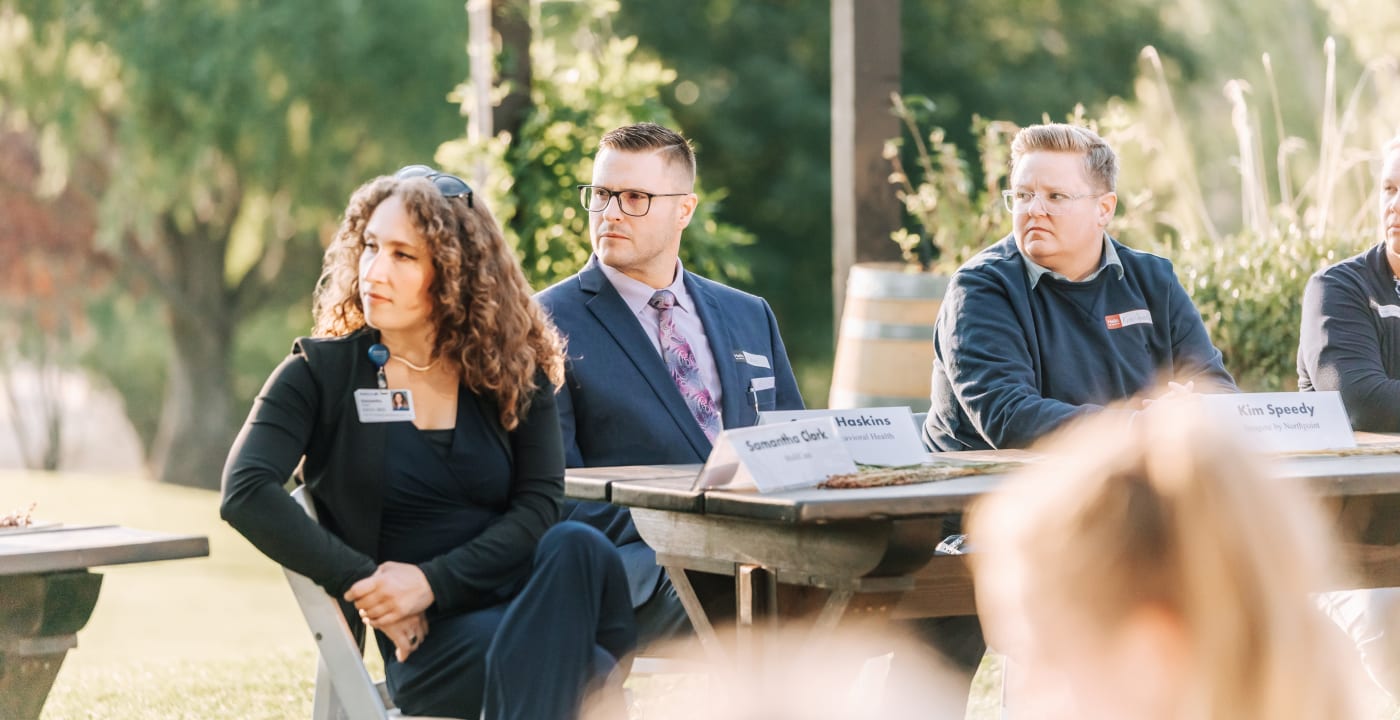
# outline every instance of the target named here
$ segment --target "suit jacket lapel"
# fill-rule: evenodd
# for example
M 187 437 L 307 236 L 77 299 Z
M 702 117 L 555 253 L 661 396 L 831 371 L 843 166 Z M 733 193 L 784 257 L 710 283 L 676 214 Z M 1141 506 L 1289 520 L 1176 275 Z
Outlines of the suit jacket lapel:
M 640 323 L 598 266 L 596 256 L 579 274 L 580 287 L 592 297 L 584 302 L 603 328 L 621 348 L 667 411 L 682 429 L 683 433 L 700 457 L 707 457 L 712 446 L 691 413 L 665 366 L 664 362 L 643 330 Z M 639 389 L 620 387 L 608 389 L 612 392 L 635 392 Z
M 724 428 L 748 426 L 745 410 L 747 397 L 747 387 L 740 387 L 740 379 L 734 355 L 738 351 L 729 331 L 729 324 L 722 322 L 722 313 L 713 296 L 696 279 L 688 270 L 685 277 L 686 288 L 695 304 L 713 355 L 721 387 L 721 407 Z

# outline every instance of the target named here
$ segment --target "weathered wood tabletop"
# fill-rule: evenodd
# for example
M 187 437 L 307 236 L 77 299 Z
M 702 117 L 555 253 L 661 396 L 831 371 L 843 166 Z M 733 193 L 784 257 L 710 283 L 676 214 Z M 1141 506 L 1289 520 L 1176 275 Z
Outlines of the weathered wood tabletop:
M 943 536 L 947 522 L 1006 479 L 1004 473 L 970 476 L 935 482 L 861 489 L 805 489 L 763 494 L 753 491 L 692 489 L 700 465 L 569 469 L 566 477 L 570 496 L 627 505 L 642 537 L 657 551 L 659 563 L 666 566 L 702 639 L 714 640 L 709 619 L 685 579 L 687 570 L 734 576 L 740 622 L 775 611 L 776 584 L 818 589 L 827 595 L 819 610 L 818 624 L 835 624 L 845 613 L 878 611 L 894 618 L 975 613 L 970 575 L 964 557 L 935 555 L 932 550 Z M 1400 452 L 1372 455 L 1303 455 L 1272 458 L 1272 471 L 1279 482 L 1305 482 L 1336 511 L 1342 536 L 1350 542 L 1360 573 L 1357 585 L 1382 588 L 1400 583 Z M 1024 451 L 945 453 L 935 457 L 1035 463 L 1039 458 Z M 1362 446 L 1400 445 L 1400 436 L 1357 433 Z
M 207 556 L 209 549 L 207 537 L 154 532 L 112 525 L 96 526 L 50 526 L 0 530 L 0 718 L 37 719 L 68 649 L 76 647 L 76 633 L 86 624 L 96 603 L 101 584 L 101 575 L 88 570 L 93 567 Z
M 59 526 L 0 530 L 0 576 L 82 569 L 102 566 L 208 556 L 208 539 L 204 536 L 180 535 L 142 530 L 113 525 L 85 526 Z

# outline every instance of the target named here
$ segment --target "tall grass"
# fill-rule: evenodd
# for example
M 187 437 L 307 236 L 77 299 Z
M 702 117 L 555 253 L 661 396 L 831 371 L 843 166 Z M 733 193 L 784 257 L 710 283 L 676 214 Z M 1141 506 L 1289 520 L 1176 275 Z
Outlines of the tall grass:
M 1296 388 L 1295 356 L 1299 331 L 1298 307 L 1306 281 L 1314 272 L 1378 241 L 1375 186 L 1380 146 L 1395 127 L 1380 109 L 1394 105 L 1388 97 L 1397 63 L 1387 56 L 1366 65 L 1343 99 L 1338 76 L 1336 43 L 1329 37 L 1323 48 L 1323 88 L 1287 88 L 1292 93 L 1321 92 L 1316 141 L 1293 132 L 1280 109 L 1281 94 L 1269 54 L 1260 58 L 1266 80 L 1262 99 L 1246 80 L 1232 79 L 1222 87 L 1230 110 L 1227 125 L 1235 140 L 1238 188 L 1202 188 L 1191 134 L 1224 123 L 1186 122 L 1178 112 L 1161 58 L 1150 46 L 1142 52 L 1143 82 L 1138 83 L 1138 102 L 1105 137 L 1123 152 L 1126 179 L 1146 185 L 1117 222 L 1126 241 L 1170 256 L 1232 372 L 1246 390 L 1290 390 Z M 1235 216 L 1239 225 L 1223 232 L 1220 215 Z M 1235 197 L 1234 213 L 1220 198 Z M 1260 106 L 1266 108 L 1268 123 L 1261 119 Z

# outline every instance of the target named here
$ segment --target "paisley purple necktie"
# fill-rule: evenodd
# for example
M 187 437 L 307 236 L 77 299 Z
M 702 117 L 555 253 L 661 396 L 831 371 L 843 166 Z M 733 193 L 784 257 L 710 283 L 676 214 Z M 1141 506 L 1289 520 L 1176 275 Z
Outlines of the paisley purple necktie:
M 675 295 L 670 290 L 658 290 L 647 303 L 659 311 L 659 340 L 665 364 L 670 375 L 685 401 L 689 409 L 708 439 L 713 441 L 721 429 L 720 413 L 714 402 L 711 394 L 705 387 L 700 376 L 698 364 L 690 344 L 677 331 L 672 313 L 675 302 Z

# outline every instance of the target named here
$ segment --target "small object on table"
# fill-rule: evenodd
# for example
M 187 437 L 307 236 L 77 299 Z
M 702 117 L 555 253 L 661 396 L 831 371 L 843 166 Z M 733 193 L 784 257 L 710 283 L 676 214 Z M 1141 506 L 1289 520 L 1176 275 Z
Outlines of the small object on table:
M 26 511 L 21 511 L 17 510 L 6 515 L 0 516 L 0 528 L 27 527 L 32 523 L 32 515 L 33 511 L 37 505 L 37 502 L 33 502 Z
M 879 467 L 866 467 L 854 473 L 829 476 L 819 487 L 831 489 L 853 489 L 892 486 L 941 481 L 962 477 L 1007 472 L 1021 465 L 1017 462 L 976 462 L 952 464 L 929 464 L 891 468 Z

